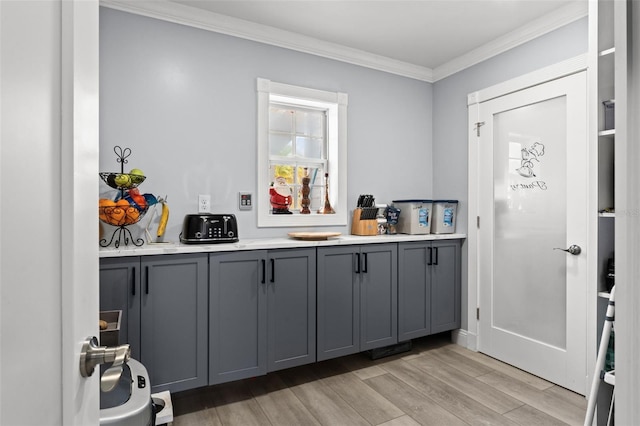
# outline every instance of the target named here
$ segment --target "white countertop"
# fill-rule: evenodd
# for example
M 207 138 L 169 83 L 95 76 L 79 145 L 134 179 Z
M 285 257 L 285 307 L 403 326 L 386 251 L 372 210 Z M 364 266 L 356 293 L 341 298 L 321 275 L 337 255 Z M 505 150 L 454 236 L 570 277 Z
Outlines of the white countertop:
M 202 244 L 185 244 L 174 242 L 145 244 L 139 247 L 127 246 L 100 248 L 99 253 L 100 258 L 134 256 L 192 253 L 225 252 L 234 251 L 289 248 L 347 245 L 398 242 L 425 241 L 457 239 L 466 239 L 466 234 L 454 233 L 456 234 L 436 234 L 414 235 L 402 234 L 367 236 L 343 235 L 325 240 L 315 241 L 300 240 L 287 237 L 279 238 L 249 239 L 242 239 L 238 242 L 234 243 Z

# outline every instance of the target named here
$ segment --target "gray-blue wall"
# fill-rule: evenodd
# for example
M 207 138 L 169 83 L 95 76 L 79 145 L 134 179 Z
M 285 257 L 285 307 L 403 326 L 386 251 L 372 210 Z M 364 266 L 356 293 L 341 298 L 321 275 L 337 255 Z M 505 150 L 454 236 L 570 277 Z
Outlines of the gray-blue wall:
M 468 134 L 467 95 L 502 82 L 588 52 L 588 25 L 586 17 L 579 20 L 439 81 L 433 85 L 433 120 L 434 124 L 433 143 L 433 174 L 434 198 L 445 198 L 449 197 L 460 200 L 457 227 L 462 232 L 466 232 L 467 228 L 468 154 Z M 467 245 L 463 245 L 463 259 L 462 320 L 463 330 L 467 325 Z
M 142 192 L 168 196 L 172 212 L 166 237 L 176 242 L 184 214 L 197 212 L 197 194 L 211 194 L 213 212 L 235 213 L 238 218 L 241 239 L 285 236 L 291 228 L 257 228 L 255 211 L 237 211 L 237 191 L 256 191 L 256 78 L 260 77 L 287 84 L 348 93 L 348 208 L 354 208 L 359 193 L 373 193 L 380 204 L 403 198 L 447 198 L 460 200 L 457 231 L 467 231 L 467 94 L 587 52 L 587 18 L 582 19 L 432 84 L 293 51 L 105 8 L 100 8 L 100 168 L 104 171 L 118 170 L 113 151 L 113 145 L 130 147 L 133 153 L 126 168 L 140 167 L 148 177 L 141 187 Z M 463 328 L 467 328 L 466 249 L 463 245 Z M 349 234 L 349 226 L 330 229 Z
M 256 77 L 262 77 L 277 82 L 348 94 L 348 209 L 354 209 L 359 193 L 373 193 L 378 203 L 388 203 L 397 198 L 430 198 L 432 194 L 432 84 L 293 51 L 101 7 L 100 13 L 100 167 L 102 171 L 120 170 L 112 150 L 115 145 L 130 147 L 133 152 L 125 171 L 135 167 L 142 169 L 147 177 L 140 190 L 158 195 L 167 195 L 171 211 L 167 238 L 176 241 L 185 214 L 197 212 L 197 194 L 211 194 L 212 210 L 217 213 L 235 213 L 238 218 L 241 238 L 285 236 L 289 228 L 257 228 L 255 211 L 237 211 L 237 191 L 257 191 L 256 184 Z M 349 234 L 348 226 L 330 229 Z M 101 184 L 101 191 L 108 190 L 107 185 Z

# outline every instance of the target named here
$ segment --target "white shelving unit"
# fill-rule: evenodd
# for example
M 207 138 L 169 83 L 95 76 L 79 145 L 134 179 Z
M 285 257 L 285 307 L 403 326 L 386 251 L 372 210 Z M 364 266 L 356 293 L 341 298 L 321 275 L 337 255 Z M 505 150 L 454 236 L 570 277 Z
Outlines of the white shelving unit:
M 615 128 L 605 128 L 605 115 L 604 102 L 615 99 L 615 56 L 616 50 L 614 32 L 614 10 L 615 0 L 600 0 L 590 2 L 590 50 L 591 94 L 589 100 L 592 111 L 591 117 L 596 119 L 596 123 L 592 125 L 592 137 L 597 138 L 598 190 L 598 223 L 597 290 L 599 295 L 607 293 L 605 277 L 608 259 L 614 256 L 615 237 L 615 197 L 614 182 L 615 160 Z
M 609 296 L 606 281 L 608 260 L 614 257 L 616 225 L 616 185 L 614 177 L 616 166 L 616 145 L 622 143 L 622 129 L 616 134 L 615 125 L 623 123 L 624 118 L 623 105 L 616 105 L 614 123 L 605 127 L 605 109 L 603 101 L 623 100 L 626 87 L 625 74 L 621 74 L 626 47 L 621 37 L 626 33 L 626 19 L 622 19 L 626 14 L 627 2 L 618 0 L 591 0 L 589 4 L 589 70 L 590 76 L 589 87 L 590 145 L 593 152 L 597 151 L 597 211 L 597 267 L 593 269 L 596 274 L 596 289 L 597 296 L 595 301 L 597 314 L 593 325 L 599 331 L 597 340 L 599 343 Z M 607 373 L 598 391 L 597 413 L 596 418 L 598 426 L 606 424 L 615 378 L 615 373 Z

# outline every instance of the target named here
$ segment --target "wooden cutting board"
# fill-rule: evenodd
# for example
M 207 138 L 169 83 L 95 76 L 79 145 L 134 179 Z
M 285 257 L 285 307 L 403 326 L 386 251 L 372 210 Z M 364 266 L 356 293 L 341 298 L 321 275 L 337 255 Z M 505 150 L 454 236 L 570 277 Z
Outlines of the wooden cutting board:
M 326 240 L 331 237 L 336 237 L 342 234 L 339 232 L 291 232 L 287 234 L 293 238 L 303 240 L 315 241 L 322 240 Z

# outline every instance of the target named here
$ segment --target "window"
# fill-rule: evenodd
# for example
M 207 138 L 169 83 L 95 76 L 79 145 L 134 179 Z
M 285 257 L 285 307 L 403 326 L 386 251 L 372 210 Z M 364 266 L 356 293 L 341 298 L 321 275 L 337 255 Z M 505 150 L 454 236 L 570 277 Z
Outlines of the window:
M 346 186 L 346 120 L 347 94 L 328 92 L 276 83 L 263 79 L 257 79 L 258 99 L 258 176 L 257 203 L 258 227 L 342 225 L 347 225 Z M 308 178 L 309 191 L 308 200 L 308 214 L 303 214 L 303 178 Z M 331 214 L 318 213 L 324 209 L 328 189 L 328 201 L 335 212 Z
M 276 182 L 276 178 L 282 179 L 291 190 L 292 201 L 289 207 L 291 212 L 299 212 L 303 209 L 302 202 L 302 184 L 305 177 L 309 178 L 309 211 L 318 211 L 323 205 L 322 194 L 325 171 L 327 167 L 327 141 L 326 134 L 327 112 L 322 109 L 315 109 L 301 108 L 285 103 L 271 102 L 269 110 L 269 182 Z

